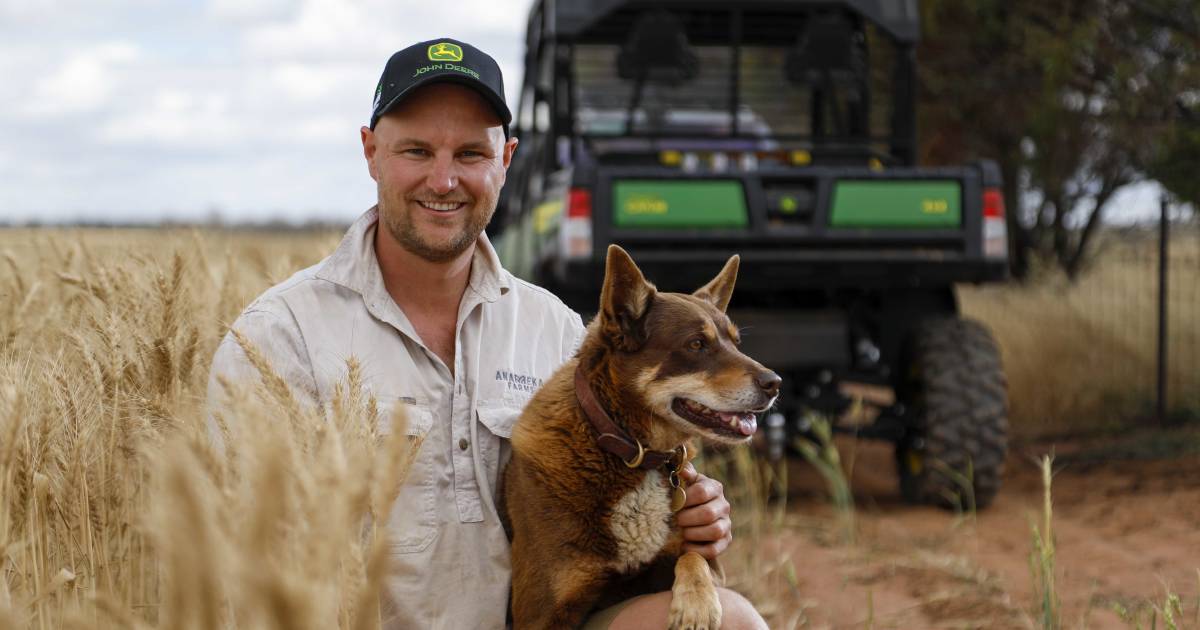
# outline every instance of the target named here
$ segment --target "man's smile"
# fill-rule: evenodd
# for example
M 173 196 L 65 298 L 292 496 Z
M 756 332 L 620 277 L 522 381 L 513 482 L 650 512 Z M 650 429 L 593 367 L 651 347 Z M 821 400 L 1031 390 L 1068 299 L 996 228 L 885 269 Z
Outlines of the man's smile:
M 458 201 L 434 201 L 416 200 L 416 203 L 429 210 L 441 213 L 446 213 L 455 211 L 467 205 L 466 202 Z

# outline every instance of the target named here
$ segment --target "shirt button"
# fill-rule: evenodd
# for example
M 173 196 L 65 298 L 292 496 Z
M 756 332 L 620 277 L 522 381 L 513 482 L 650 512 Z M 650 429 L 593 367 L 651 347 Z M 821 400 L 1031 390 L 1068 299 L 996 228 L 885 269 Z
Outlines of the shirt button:
M 460 449 L 464 451 L 468 449 L 469 445 L 469 441 L 465 438 L 461 438 L 458 444 Z

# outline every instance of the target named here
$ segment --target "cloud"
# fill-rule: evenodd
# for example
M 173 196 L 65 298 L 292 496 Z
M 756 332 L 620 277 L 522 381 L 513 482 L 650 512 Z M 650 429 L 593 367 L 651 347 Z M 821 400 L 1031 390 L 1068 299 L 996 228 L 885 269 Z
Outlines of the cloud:
M 280 100 L 286 100 L 292 103 L 306 103 L 316 105 L 326 104 L 333 97 L 357 90 L 365 95 L 368 90 L 364 89 L 369 85 L 370 77 L 361 66 L 341 63 L 311 63 L 285 62 L 270 66 L 268 85 Z
M 129 12 L 153 9 L 160 0 L 0 0 L 0 19 L 7 23 L 25 26 L 42 26 L 53 25 L 62 28 L 64 24 L 94 25 L 107 22 L 112 16 Z
M 23 109 L 24 113 L 31 116 L 54 116 L 66 113 L 84 113 L 98 110 L 106 105 L 117 91 L 121 70 L 139 59 L 140 49 L 136 44 L 126 41 L 112 41 L 98 44 L 70 54 L 54 72 L 36 81 Z
M 230 115 L 231 96 L 220 92 L 198 93 L 165 87 L 152 94 L 150 98 L 118 114 L 101 125 L 97 137 L 102 141 L 116 144 L 133 143 L 152 143 L 166 146 L 221 147 L 238 141 L 242 126 L 237 118 Z
M 207 7 L 207 12 L 209 16 L 219 20 L 237 23 L 250 23 L 273 20 L 289 17 L 296 8 L 296 3 L 291 0 L 212 0 Z
M 360 0 L 352 2 L 337 0 L 305 0 L 291 18 L 247 29 L 242 36 L 243 49 L 248 58 L 307 64 L 328 63 L 338 61 L 369 68 L 371 76 L 367 90 L 373 89 L 375 80 L 390 54 L 412 43 L 439 37 L 452 37 L 470 42 L 496 58 L 506 78 L 506 90 L 512 99 L 518 92 L 511 87 L 518 83 L 523 45 L 523 33 L 528 6 L 490 0 L 462 0 L 454 3 L 434 2 L 399 2 L 380 0 Z
M 343 2 L 335 0 L 306 0 L 290 21 L 274 23 L 250 29 L 244 34 L 243 41 L 246 53 L 255 59 L 286 60 L 349 60 L 372 58 L 388 46 L 381 45 L 379 16 L 371 16 L 363 2 Z

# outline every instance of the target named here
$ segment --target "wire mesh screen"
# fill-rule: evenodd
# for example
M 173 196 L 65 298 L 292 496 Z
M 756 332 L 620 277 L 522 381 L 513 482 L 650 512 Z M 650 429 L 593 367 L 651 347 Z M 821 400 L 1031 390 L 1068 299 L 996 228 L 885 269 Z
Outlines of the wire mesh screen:
M 677 85 L 668 85 L 652 81 L 645 81 L 635 102 L 636 82 L 619 77 L 617 70 L 621 45 L 588 44 L 577 46 L 574 52 L 576 119 L 576 132 L 586 134 L 667 133 L 691 133 L 709 135 L 729 135 L 732 131 L 730 110 L 732 49 L 726 46 L 699 46 L 692 49 L 698 60 L 698 76 Z M 631 129 L 626 129 L 627 116 L 632 107 Z
M 1160 242 L 1155 226 L 1137 227 L 1109 233 L 1100 245 L 1095 262 L 1082 274 L 1073 290 L 1083 297 L 1078 312 L 1081 323 L 1093 332 L 1093 343 L 1111 360 L 1095 365 L 1094 369 L 1107 371 L 1127 386 L 1129 393 L 1149 405 L 1157 399 L 1160 319 L 1165 319 L 1165 378 L 1168 412 L 1200 408 L 1200 234 L 1194 226 L 1175 225 L 1167 249 L 1165 318 L 1160 318 Z

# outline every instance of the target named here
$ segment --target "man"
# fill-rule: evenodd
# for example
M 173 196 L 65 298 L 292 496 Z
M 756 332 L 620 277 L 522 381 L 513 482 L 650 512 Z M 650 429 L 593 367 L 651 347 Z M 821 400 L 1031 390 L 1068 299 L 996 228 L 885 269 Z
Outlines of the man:
M 315 404 L 328 403 L 351 355 L 360 359 L 368 386 L 383 404 L 407 404 L 410 431 L 426 437 L 389 520 L 393 566 L 383 594 L 387 628 L 499 628 L 505 625 L 509 578 L 508 543 L 495 510 L 500 472 L 508 458 L 512 424 L 537 385 L 570 357 L 583 333 L 582 320 L 550 293 L 510 276 L 501 266 L 483 230 L 492 215 L 518 140 L 509 134 L 510 113 L 505 103 L 500 68 L 489 56 L 461 41 L 442 39 L 419 43 L 396 53 L 388 60 L 377 88 L 370 125 L 359 130 L 369 173 L 377 183 L 378 204 L 359 218 L 330 257 L 264 293 L 232 324 L 258 347 L 293 388 Z M 719 483 L 690 471 L 686 507 L 677 517 L 691 548 L 711 559 L 730 543 L 729 507 Z M 670 593 L 659 593 L 598 614 L 595 622 L 611 628 L 664 627 Z M 241 347 L 228 335 L 215 354 L 210 381 L 210 405 L 217 401 L 216 375 L 252 375 Z M 722 591 L 728 627 L 766 627 L 749 604 L 733 592 Z

